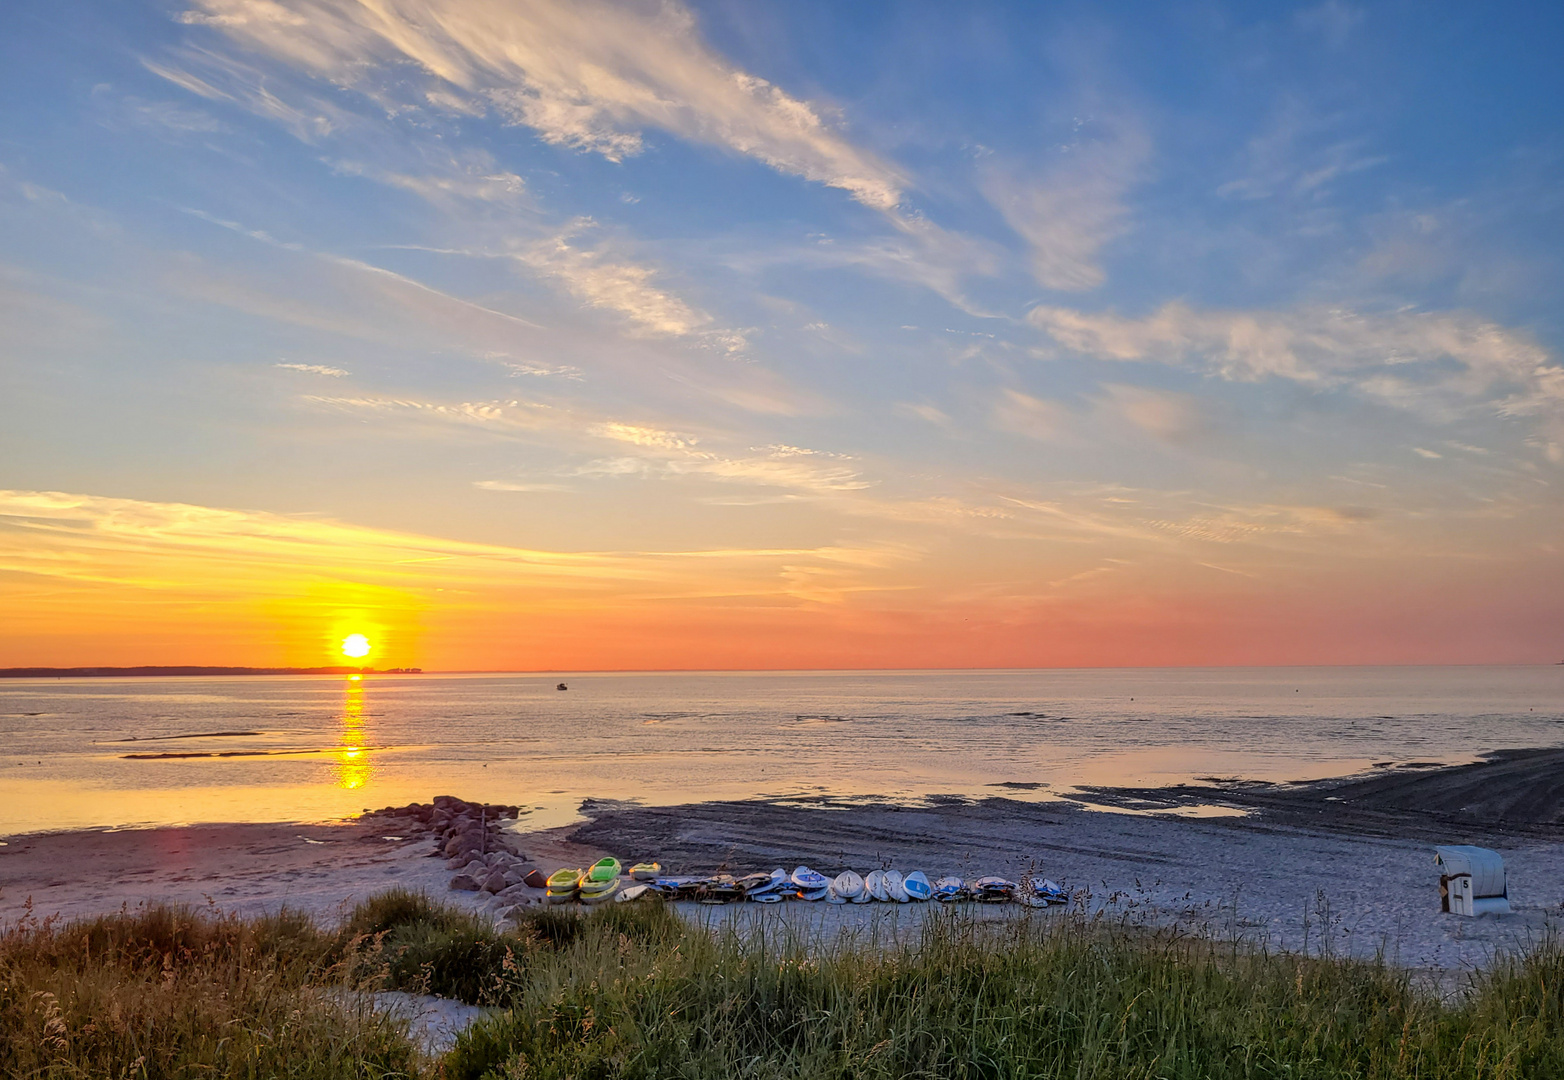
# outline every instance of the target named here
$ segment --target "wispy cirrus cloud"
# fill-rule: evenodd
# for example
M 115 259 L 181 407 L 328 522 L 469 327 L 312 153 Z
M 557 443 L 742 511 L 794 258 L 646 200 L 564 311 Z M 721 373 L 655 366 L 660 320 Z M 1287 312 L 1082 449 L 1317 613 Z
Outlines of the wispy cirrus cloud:
M 1206 442 L 1216 434 L 1221 425 L 1210 404 L 1195 396 L 1178 392 L 1118 383 L 1103 384 L 1098 404 L 1100 408 L 1123 419 L 1135 428 L 1156 440 L 1177 447 L 1188 447 Z
M 359 176 L 412 193 L 432 203 L 443 204 L 460 200 L 470 200 L 488 203 L 521 203 L 527 195 L 526 186 L 521 177 L 496 165 L 487 153 L 469 151 L 462 154 L 446 154 L 429 161 L 430 155 L 422 155 L 423 160 L 396 168 L 384 167 L 359 160 L 333 159 L 327 163 L 339 174 Z
M 309 395 L 303 400 L 318 407 L 445 424 L 460 424 L 511 436 L 545 435 L 556 448 L 567 444 L 580 454 L 601 453 L 606 443 L 618 450 L 614 457 L 596 457 L 575 468 L 574 475 L 601 476 L 689 477 L 791 490 L 799 494 L 820 496 L 859 491 L 872 486 L 848 456 L 784 445 L 724 450 L 719 439 L 606 416 L 584 410 L 519 399 L 472 402 L 435 402 L 414 399 Z
M 385 0 L 374 5 L 338 0 L 201 0 L 181 17 L 187 23 L 206 26 L 317 76 L 379 94 L 387 93 L 379 77 L 389 66 L 412 63 L 426 76 L 415 97 L 403 98 L 398 104 L 457 112 L 492 111 L 535 130 L 543 140 L 621 159 L 643 149 L 643 129 L 654 128 L 750 157 L 781 171 L 845 190 L 863 204 L 887 211 L 898 203 L 905 180 L 898 169 L 847 139 L 827 108 L 806 102 L 724 60 L 702 41 L 692 13 L 680 3 L 606 3 L 599 0 L 542 0 L 522 5 L 496 0 Z
M 99 109 L 101 122 L 107 127 L 117 130 L 132 128 L 150 132 L 159 137 L 176 140 L 187 137 L 203 137 L 226 131 L 227 126 L 205 110 L 183 106 L 172 102 L 146 99 L 137 95 L 117 92 L 109 84 L 101 84 L 93 89 L 92 97 Z
M 516 260 L 558 283 L 562 288 L 588 306 L 613 311 L 627 318 L 639 331 L 655 335 L 681 337 L 704 331 L 713 321 L 711 316 L 693 307 L 676 294 L 658 284 L 658 274 L 652 267 L 617 256 L 605 249 L 591 249 L 572 242 L 593 223 L 581 219 L 554 236 L 530 245 L 515 256 Z
M 209 42 L 182 47 L 163 62 L 143 61 L 149 70 L 202 96 L 233 101 L 328 152 L 323 160 L 340 174 L 358 176 L 415 194 L 453 213 L 462 233 L 500 234 L 531 268 L 592 307 L 620 311 L 640 333 L 686 336 L 726 353 L 745 350 L 745 331 L 717 326 L 714 319 L 668 289 L 645 263 L 579 240 L 585 218 L 551 229 L 538 220 L 478 221 L 461 201 L 538 208 L 521 179 L 478 151 L 452 152 L 463 141 L 456 125 L 464 116 L 494 113 L 534 128 L 547 141 L 622 158 L 641 150 L 642 127 L 727 147 L 789 173 L 845 189 L 890 224 L 886 235 L 810 251 L 804 258 L 927 287 L 974 316 L 994 317 L 968 297 L 962 278 L 999 272 L 1001 248 L 992 242 L 948 230 L 902 207 L 903 171 L 854 144 L 819 110 L 733 67 L 702 43 L 691 13 L 672 0 L 659 6 L 591 0 L 579 5 L 554 0 L 517 7 L 494 0 L 400 0 L 371 10 L 350 0 L 286 0 L 257 5 L 243 0 L 199 0 L 183 21 L 223 32 L 240 50 Z M 310 83 L 321 78 L 361 92 L 371 107 L 361 115 Z
M 1013 229 L 1029 243 L 1033 275 L 1042 286 L 1061 291 L 1087 291 L 1101 286 L 1107 280 L 1101 258 L 1103 247 L 1129 230 L 1130 213 L 1126 195 L 1144 177 L 1152 143 L 1141 123 L 1126 114 L 1095 120 L 1076 120 L 1073 139 L 1053 149 L 1055 158 L 1035 174 L 995 168 L 984 186 L 987 195 Z
M 1564 368 L 1531 337 L 1468 313 L 1400 311 L 1367 313 L 1338 308 L 1267 311 L 1198 310 L 1176 301 L 1140 318 L 1046 306 L 1034 308 L 1028 320 L 1065 348 L 1103 360 L 1157 362 L 1202 371 L 1230 381 L 1253 382 L 1277 377 L 1320 388 L 1346 388 L 1394 407 L 1446 418 L 1480 405 L 1506 417 L 1538 417 L 1554 448 L 1564 425 Z
M 907 559 L 912 552 L 883 545 L 653 550 L 553 551 L 480 543 L 369 527 L 317 517 L 51 491 L 0 490 L 0 570 L 12 577 L 4 589 L 16 618 L 30 620 L 77 604 L 140 604 L 145 615 L 148 596 L 158 596 L 160 612 L 172 605 L 253 604 L 258 589 L 309 604 L 330 583 L 442 596 L 456 607 L 504 609 L 517 601 L 613 604 L 729 594 L 820 600 L 818 587 L 797 588 L 795 567 L 839 568 L 841 590 L 866 587 L 864 573 Z M 44 595 L 17 592 L 18 581 L 52 581 L 61 586 Z
M 280 362 L 273 365 L 274 367 L 333 378 L 341 378 L 349 376 L 350 372 L 344 369 L 324 365 L 289 362 Z
M 1390 158 L 1373 150 L 1363 137 L 1346 134 L 1342 129 L 1349 118 L 1337 113 L 1318 113 L 1300 100 L 1291 96 L 1281 99 L 1268 123 L 1247 143 L 1235 167 L 1237 175 L 1218 186 L 1215 193 L 1222 197 L 1248 201 L 1278 198 L 1317 203 L 1329 193 L 1330 185 L 1338 179 L 1384 165 Z
M 963 280 L 975 276 L 994 277 L 1002 267 L 1002 248 L 990 240 L 944 228 L 924 217 L 893 212 L 885 215 L 894 230 L 881 236 L 844 241 L 829 235 L 814 236 L 808 245 L 776 246 L 727 255 L 725 262 L 734 269 L 751 272 L 782 264 L 829 268 L 851 268 L 894 282 L 909 284 L 930 290 L 960 310 L 979 318 L 1002 317 L 978 304 L 967 293 Z
M 540 239 L 516 238 L 499 247 L 446 248 L 423 245 L 397 245 L 401 248 L 474 259 L 506 261 L 531 276 L 539 277 L 591 309 L 609 312 L 626 319 L 637 336 L 695 339 L 699 343 L 731 353 L 741 352 L 747 343 L 744 331 L 723 327 L 708 313 L 691 304 L 665 282 L 666 274 L 658 267 L 625 252 L 611 239 L 599 239 L 595 244 L 582 241 L 596 230 L 597 222 L 583 216 Z
M 1003 430 L 1041 441 L 1058 441 L 1072 436 L 1076 425 L 1075 418 L 1069 409 L 1058 402 L 1045 399 L 1011 388 L 1002 389 L 994 410 L 996 425 Z

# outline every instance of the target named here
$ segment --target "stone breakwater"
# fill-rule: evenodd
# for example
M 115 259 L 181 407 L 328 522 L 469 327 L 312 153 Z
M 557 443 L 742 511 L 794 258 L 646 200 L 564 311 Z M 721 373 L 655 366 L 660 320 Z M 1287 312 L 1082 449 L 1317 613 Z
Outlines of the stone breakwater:
M 524 883 L 532 862 L 520 849 L 507 825 L 519 818 L 519 806 L 467 802 L 454 796 L 442 795 L 427 804 L 416 803 L 367 811 L 362 818 L 390 822 L 411 839 L 423 837 L 434 841 L 429 857 L 446 859 L 446 868 L 455 872 L 448 882 L 451 890 L 493 895 L 488 908 L 504 917 L 513 908 L 532 904 L 542 892 Z

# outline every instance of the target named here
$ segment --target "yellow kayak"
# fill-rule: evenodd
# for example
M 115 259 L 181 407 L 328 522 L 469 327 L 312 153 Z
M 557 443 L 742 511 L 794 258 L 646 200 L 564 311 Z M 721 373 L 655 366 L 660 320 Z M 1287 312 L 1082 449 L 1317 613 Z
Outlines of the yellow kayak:
M 659 875 L 662 869 L 660 863 L 654 862 L 642 862 L 631 867 L 630 876 L 637 881 L 654 881 Z
M 600 903 L 610 898 L 618 891 L 620 879 L 616 878 L 605 883 L 595 883 L 589 887 L 585 886 L 579 891 L 578 898 L 583 904 L 593 904 Z
M 582 882 L 583 876 L 583 871 L 579 869 L 562 869 L 554 872 L 547 880 L 547 889 L 550 894 L 563 894 L 567 895 L 575 892 Z

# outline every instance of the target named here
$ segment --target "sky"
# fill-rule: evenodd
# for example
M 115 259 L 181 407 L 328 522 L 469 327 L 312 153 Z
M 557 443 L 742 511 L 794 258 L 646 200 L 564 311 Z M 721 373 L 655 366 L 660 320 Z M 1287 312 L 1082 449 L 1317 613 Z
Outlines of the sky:
M 341 663 L 344 636 L 364 633 L 374 666 L 522 670 L 1559 662 L 1564 649 L 1564 9 L 1555 4 L 1110 2 L 1004 4 L 527 0 L 8 0 L 0 25 L 0 665 Z

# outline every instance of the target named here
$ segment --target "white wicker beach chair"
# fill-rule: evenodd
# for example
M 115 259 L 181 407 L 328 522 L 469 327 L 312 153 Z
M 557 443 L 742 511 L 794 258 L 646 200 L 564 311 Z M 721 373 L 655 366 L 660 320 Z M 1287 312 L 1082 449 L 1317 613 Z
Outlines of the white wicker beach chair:
M 1507 874 L 1502 857 L 1496 851 L 1468 845 L 1436 846 L 1436 864 L 1441 870 L 1440 885 L 1441 911 L 1465 916 L 1511 913 L 1508 897 Z

